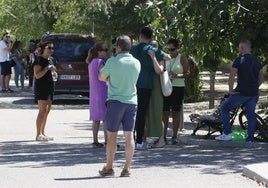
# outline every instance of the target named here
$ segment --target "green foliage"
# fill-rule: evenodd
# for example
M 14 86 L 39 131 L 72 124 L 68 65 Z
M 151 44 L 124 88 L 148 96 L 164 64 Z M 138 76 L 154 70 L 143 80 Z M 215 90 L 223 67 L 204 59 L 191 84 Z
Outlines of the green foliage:
M 0 16 L 0 23 L 2 27 L 2 31 L 10 31 L 15 39 L 27 41 L 32 38 L 37 38 L 47 31 L 56 32 L 94 33 L 101 39 L 110 39 L 122 33 L 131 35 L 137 38 L 138 31 L 142 26 L 149 25 L 155 30 L 155 38 L 159 41 L 161 45 L 165 44 L 168 38 L 173 37 L 179 38 L 183 43 L 182 52 L 194 56 L 198 62 L 202 62 L 203 57 L 207 54 L 216 54 L 212 56 L 217 60 L 228 59 L 232 60 L 235 56 L 237 44 L 240 38 L 249 38 L 253 44 L 253 52 L 263 59 L 267 61 L 267 53 L 268 47 L 266 42 L 268 37 L 268 15 L 268 2 L 265 0 L 246 0 L 242 1 L 212 0 L 168 0 L 164 1 L 160 0 L 114 0 L 106 1 L 84 0 L 11 0 L 8 4 L 3 0 L 0 3 L 1 7 Z
M 219 66 L 221 63 L 221 61 L 217 58 L 215 54 L 206 54 L 203 58 L 203 68 L 210 71 L 215 72 L 217 71 Z
M 26 42 L 32 39 L 40 38 L 46 31 L 65 33 L 65 32 L 89 34 L 94 33 L 98 39 L 110 42 L 112 38 L 122 34 L 128 34 L 137 40 L 139 29 L 144 26 L 151 26 L 155 32 L 154 38 L 159 41 L 160 46 L 164 46 L 169 38 L 179 38 L 182 42 L 181 53 L 193 56 L 199 62 L 199 66 L 213 72 L 217 70 L 221 61 L 230 62 L 238 55 L 237 46 L 240 39 L 247 38 L 253 43 L 253 53 L 262 59 L 265 64 L 268 64 L 268 59 L 267 55 L 268 47 L 268 9 L 268 0 L 245 0 L 241 1 L 237 0 L 162 0 L 106 0 L 102 1 L 88 0 L 10 0 L 7 4 L 5 0 L 0 0 L 0 24 L 3 32 L 7 31 L 11 32 L 12 40 L 20 40 Z
M 50 20 L 49 16 L 42 13 L 43 4 L 41 0 L 31 0 L 25 1 L 16 0 L 9 1 L 8 6 L 5 4 L 0 14 L 1 20 L 0 18 L 0 23 L 2 27 L 2 32 L 6 31 L 10 32 L 12 36 L 12 40 L 16 40 L 27 41 L 33 37 L 40 35 L 43 31 L 48 29 L 51 27 Z
M 267 41 L 268 26 L 268 17 L 267 13 L 268 9 L 268 2 L 264 0 L 261 1 L 257 0 L 231 1 L 223 0 L 222 1 L 216 0 L 169 0 L 165 1 L 151 0 L 143 4 L 139 5 L 137 9 L 142 20 L 150 22 L 150 26 L 155 29 L 155 38 L 159 40 L 161 44 L 165 44 L 169 37 L 181 39 L 183 45 L 180 52 L 196 57 L 194 58 L 205 66 L 201 67 L 214 73 L 218 68 L 221 62 L 231 62 L 237 55 L 237 49 L 238 41 L 242 38 L 247 38 L 253 42 L 253 53 L 262 58 L 264 62 L 267 62 Z
M 268 56 L 267 58 L 268 44 L 264 41 L 268 41 L 268 1 L 264 0 L 246 0 L 241 3 L 237 3 L 234 7 L 235 11 L 236 11 L 233 16 L 234 23 L 236 23 L 236 27 L 233 27 L 233 31 L 236 35 L 236 44 L 241 39 L 247 38 L 247 39 L 251 40 L 253 48 L 253 53 L 255 54 L 263 60 L 264 64 L 268 64 Z
M 94 18 L 96 25 L 95 31 L 98 33 L 98 37 L 99 37 L 103 39 L 111 39 L 120 35 L 125 34 L 132 36 L 134 38 L 138 33 L 141 27 L 142 27 L 147 24 L 146 23 L 137 18 L 139 17 L 138 13 L 134 10 L 135 4 L 136 6 L 137 1 L 131 1 L 127 4 L 123 3 L 125 2 L 118 1 L 116 3 L 112 3 L 109 10 L 109 13 L 106 14 L 102 12 L 95 12 L 94 14 Z
M 117 17 L 117 22 L 108 19 L 112 15 L 114 10 L 117 10 L 114 3 L 118 2 L 122 10 L 127 4 L 128 0 L 119 0 L 121 1 L 114 0 L 106 1 L 84 0 L 71 0 L 73 1 L 65 0 L 12 0 L 7 4 L 2 0 L 0 3 L 1 7 L 0 18 L 0 23 L 2 27 L 2 31 L 10 31 L 14 40 L 21 40 L 25 42 L 33 39 L 40 38 L 45 32 L 74 33 L 80 33 L 89 34 L 94 32 L 93 27 L 95 28 L 95 34 L 101 38 L 106 36 L 106 34 L 111 35 L 115 33 L 108 27 L 114 26 L 121 22 L 122 27 L 116 30 L 116 33 L 121 33 L 123 26 L 126 28 L 121 19 L 125 13 L 120 12 L 120 17 Z M 133 10 L 133 7 L 128 7 L 128 11 Z M 129 15 L 129 23 L 131 23 L 131 15 Z M 139 27 L 131 27 L 129 30 L 133 29 Z M 135 23 L 138 23 L 138 19 L 136 19 Z M 92 25 L 94 20 L 94 26 Z M 112 31 L 111 34 L 108 32 Z

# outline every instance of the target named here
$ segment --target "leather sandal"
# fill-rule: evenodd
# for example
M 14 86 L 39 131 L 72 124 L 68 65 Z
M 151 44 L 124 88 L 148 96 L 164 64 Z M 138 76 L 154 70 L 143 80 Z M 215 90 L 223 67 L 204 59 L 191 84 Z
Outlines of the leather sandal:
M 102 176 L 114 176 L 114 171 L 111 167 L 111 169 L 108 169 L 105 167 L 104 166 L 102 170 L 99 170 L 99 174 Z
M 130 177 L 130 171 L 126 169 L 123 169 L 121 172 L 120 177 Z

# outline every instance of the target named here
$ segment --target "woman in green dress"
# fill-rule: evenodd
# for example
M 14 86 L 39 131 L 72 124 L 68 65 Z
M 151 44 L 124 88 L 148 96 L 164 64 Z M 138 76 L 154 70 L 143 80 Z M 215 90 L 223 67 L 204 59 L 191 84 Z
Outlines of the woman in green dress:
M 147 111 L 145 123 L 146 132 L 146 136 L 149 137 L 157 137 L 159 138 L 158 142 L 152 147 L 162 147 L 165 145 L 165 141 L 163 135 L 163 124 L 162 120 L 163 108 L 163 96 L 161 88 L 160 79 L 160 74 L 164 69 L 164 61 L 158 62 L 155 56 L 153 51 L 149 51 L 148 53 L 151 57 L 154 63 L 155 74 L 154 77 L 154 85 L 151 96 L 149 104 L 149 110 Z M 157 47 L 159 46 L 154 44 L 158 42 L 152 40 L 151 45 Z

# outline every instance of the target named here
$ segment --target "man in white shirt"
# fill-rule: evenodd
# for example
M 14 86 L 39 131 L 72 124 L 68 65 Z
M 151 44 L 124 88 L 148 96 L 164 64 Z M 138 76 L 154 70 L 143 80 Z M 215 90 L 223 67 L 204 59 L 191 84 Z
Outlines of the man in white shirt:
M 2 92 L 12 92 L 14 91 L 9 88 L 9 84 L 11 76 L 11 68 L 9 60 L 10 60 L 10 51 L 12 47 L 12 40 L 11 42 L 9 33 L 5 32 L 3 35 L 2 39 L 0 42 L 0 55 L 1 73 L 1 80 Z

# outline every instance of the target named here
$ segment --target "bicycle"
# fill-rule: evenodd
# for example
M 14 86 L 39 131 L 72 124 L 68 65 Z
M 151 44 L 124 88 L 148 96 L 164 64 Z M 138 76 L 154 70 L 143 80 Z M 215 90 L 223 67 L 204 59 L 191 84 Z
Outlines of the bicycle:
M 257 122 L 256 127 L 255 133 L 253 138 L 261 142 L 268 142 L 268 125 L 267 125 L 262 117 L 255 113 Z M 238 118 L 240 126 L 244 129 L 247 130 L 248 125 L 248 121 L 246 117 L 246 114 L 244 106 L 241 106 L 242 110 L 239 114 Z
M 224 96 L 221 100 L 220 104 L 217 109 L 214 113 L 210 115 L 206 115 L 192 114 L 190 116 L 190 120 L 193 122 L 197 122 L 197 126 L 196 127 L 193 131 L 192 135 L 195 135 L 198 130 L 207 126 L 208 126 L 208 132 L 206 136 L 204 137 L 206 138 L 210 137 L 213 133 L 218 132 L 223 133 L 223 125 L 221 120 L 220 107 L 223 102 L 230 96 L 228 95 L 224 95 Z M 232 127 L 234 123 L 237 116 L 238 116 L 239 124 L 242 128 L 242 129 L 247 130 L 248 123 L 244 106 L 242 105 L 241 105 L 230 112 L 230 123 Z M 255 113 L 257 121 L 256 130 L 254 136 L 255 139 L 262 142 L 268 142 L 268 127 L 262 117 Z

